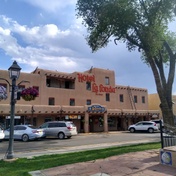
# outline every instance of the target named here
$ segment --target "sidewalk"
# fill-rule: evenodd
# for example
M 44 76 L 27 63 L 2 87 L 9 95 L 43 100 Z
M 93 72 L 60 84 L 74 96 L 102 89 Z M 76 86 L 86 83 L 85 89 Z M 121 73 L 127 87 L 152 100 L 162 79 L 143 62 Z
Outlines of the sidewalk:
M 73 164 L 61 166 L 53 168 L 37 171 L 29 172 L 33 176 L 176 176 L 176 168 L 169 166 L 163 165 L 159 163 L 159 150 L 151 150 L 147 151 L 139 152 L 124 154 L 125 155 L 113 156 L 108 158 L 95 160 L 92 161 Z

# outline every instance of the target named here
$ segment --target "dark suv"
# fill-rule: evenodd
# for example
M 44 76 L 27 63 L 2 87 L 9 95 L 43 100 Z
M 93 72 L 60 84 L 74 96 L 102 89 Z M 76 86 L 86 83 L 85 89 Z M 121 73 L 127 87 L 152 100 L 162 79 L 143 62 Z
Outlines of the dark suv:
M 65 137 L 70 138 L 74 135 L 77 135 L 77 128 L 74 124 L 73 122 L 69 121 L 51 121 L 47 122 L 43 124 L 38 128 L 40 128 L 44 129 L 45 135 L 45 137 L 50 137 L 48 136 L 54 137 L 58 137 L 60 139 L 64 139 Z

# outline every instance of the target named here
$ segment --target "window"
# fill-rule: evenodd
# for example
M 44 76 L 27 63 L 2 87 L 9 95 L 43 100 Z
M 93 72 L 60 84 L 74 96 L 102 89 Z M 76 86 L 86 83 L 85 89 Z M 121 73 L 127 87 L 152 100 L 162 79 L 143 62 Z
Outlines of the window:
M 55 105 L 55 98 L 51 97 L 49 99 L 48 105 Z
M 107 85 L 111 84 L 109 82 L 109 77 L 105 77 L 105 84 Z
M 86 90 L 91 90 L 91 82 L 86 82 Z
M 124 99 L 123 94 L 120 94 L 119 96 L 120 102 L 124 102 Z
M 142 103 L 145 103 L 145 96 L 142 96 Z
M 51 81 L 50 79 L 46 79 L 46 86 L 49 87 L 50 87 Z
M 70 106 L 75 106 L 75 99 L 70 99 Z
M 86 103 L 87 105 L 91 105 L 91 100 L 89 98 Z
M 110 94 L 108 93 L 106 93 L 106 101 L 110 101 Z
M 134 99 L 134 103 L 137 103 L 137 96 L 135 94 Z

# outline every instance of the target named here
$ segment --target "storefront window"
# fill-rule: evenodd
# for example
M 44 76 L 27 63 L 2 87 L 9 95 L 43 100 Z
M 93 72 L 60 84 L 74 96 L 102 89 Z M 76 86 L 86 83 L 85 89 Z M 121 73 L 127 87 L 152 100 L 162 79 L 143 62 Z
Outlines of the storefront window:
M 116 126 L 115 121 L 115 117 L 108 117 L 108 127 L 115 127 Z

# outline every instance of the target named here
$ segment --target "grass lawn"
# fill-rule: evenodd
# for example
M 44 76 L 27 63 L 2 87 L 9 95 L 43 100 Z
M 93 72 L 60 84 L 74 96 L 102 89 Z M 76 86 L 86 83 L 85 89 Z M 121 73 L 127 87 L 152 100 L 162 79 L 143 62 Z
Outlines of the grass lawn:
M 47 155 L 31 158 L 33 159 L 20 158 L 12 162 L 8 162 L 3 160 L 0 160 L 0 176 L 29 176 L 28 172 L 37 170 L 41 170 L 53 167 L 69 164 L 88 161 L 92 160 L 105 158 L 116 155 L 120 155 L 125 153 L 141 151 L 153 149 L 160 149 L 161 147 L 161 143 L 160 142 L 156 143 L 153 143 L 125 146 L 108 148 L 104 149 L 91 150 L 64 154 L 59 154 Z

